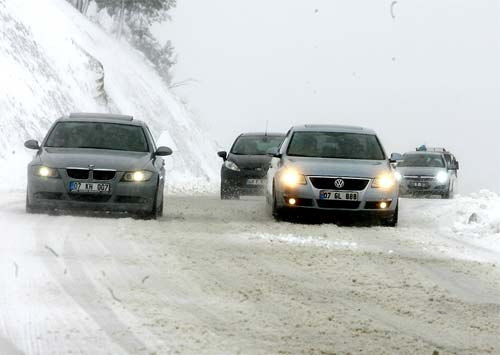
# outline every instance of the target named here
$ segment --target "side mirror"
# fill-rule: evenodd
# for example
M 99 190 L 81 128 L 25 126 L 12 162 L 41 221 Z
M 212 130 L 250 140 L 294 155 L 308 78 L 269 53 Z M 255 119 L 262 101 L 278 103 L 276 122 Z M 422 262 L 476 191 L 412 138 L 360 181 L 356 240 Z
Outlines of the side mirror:
M 460 169 L 459 162 L 457 161 L 455 161 L 455 170 L 459 170 Z
M 25 142 L 24 145 L 26 148 L 35 150 L 39 150 L 40 148 L 39 144 L 37 140 L 29 140 Z
M 276 158 L 280 158 L 283 156 L 279 153 L 279 149 L 276 147 L 272 147 L 274 148 L 270 148 L 266 153 L 266 155 Z
M 217 153 L 219 157 L 223 159 L 225 162 L 227 159 L 227 152 L 225 151 L 220 151 Z
M 402 155 L 399 153 L 392 153 L 390 159 L 389 158 L 390 163 L 395 163 L 403 159 Z
M 168 156 L 173 154 L 173 150 L 168 147 L 162 146 L 156 150 L 155 155 L 160 156 Z

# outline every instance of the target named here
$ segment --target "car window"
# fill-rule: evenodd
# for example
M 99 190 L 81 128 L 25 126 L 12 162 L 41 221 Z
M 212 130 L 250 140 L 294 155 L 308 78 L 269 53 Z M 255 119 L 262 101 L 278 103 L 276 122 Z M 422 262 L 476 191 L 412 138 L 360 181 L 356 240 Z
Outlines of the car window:
M 452 164 L 452 158 L 450 154 L 444 154 L 444 155 L 446 162 L 447 166 L 451 166 Z
M 445 167 L 445 161 L 441 155 L 431 154 L 404 154 L 402 160 L 398 163 L 398 167 Z
M 149 151 L 148 143 L 143 129 L 139 126 L 121 124 L 94 122 L 60 122 L 53 129 L 47 139 L 45 145 L 46 147 L 65 148 L 85 148 L 126 151 L 145 152 Z
M 272 148 L 277 148 L 281 143 L 284 137 L 278 136 L 240 136 L 236 141 L 233 146 L 231 150 L 231 154 L 244 155 L 266 155 L 268 151 Z
M 368 134 L 345 133 L 339 132 L 295 132 L 292 137 L 287 150 L 287 154 L 291 156 L 317 157 L 324 158 L 352 159 L 373 160 L 385 160 L 385 154 L 376 136 Z
M 147 125 L 146 128 L 146 129 L 149 135 L 150 141 L 153 147 L 153 151 L 156 151 L 157 149 L 156 143 L 155 142 L 154 137 L 151 131 Z

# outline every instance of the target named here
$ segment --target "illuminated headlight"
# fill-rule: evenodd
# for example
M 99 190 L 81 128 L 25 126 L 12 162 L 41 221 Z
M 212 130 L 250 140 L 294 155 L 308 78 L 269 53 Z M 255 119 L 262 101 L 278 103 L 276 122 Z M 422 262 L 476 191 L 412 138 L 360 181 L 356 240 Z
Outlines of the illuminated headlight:
M 34 174 L 40 177 L 53 178 L 58 178 L 59 176 L 57 169 L 50 168 L 45 166 L 38 166 L 34 168 Z
M 440 171 L 436 176 L 436 178 L 437 182 L 442 184 L 447 182 L 449 177 L 447 173 L 443 171 Z
M 401 181 L 403 178 L 402 174 L 400 172 L 396 171 L 395 170 L 394 175 L 397 181 Z
M 289 187 L 293 187 L 297 185 L 306 185 L 307 183 L 304 175 L 300 174 L 297 172 L 293 170 L 287 170 L 283 172 L 281 176 L 281 180 L 283 184 Z
M 126 172 L 124 175 L 122 180 L 128 182 L 142 182 L 149 181 L 153 175 L 153 173 L 148 171 L 136 171 L 132 172 Z
M 372 184 L 373 189 L 374 188 L 389 189 L 395 186 L 397 182 L 395 177 L 394 174 L 383 174 L 375 179 Z
M 234 162 L 227 160 L 224 162 L 224 166 L 228 169 L 235 171 L 240 171 L 240 169 Z

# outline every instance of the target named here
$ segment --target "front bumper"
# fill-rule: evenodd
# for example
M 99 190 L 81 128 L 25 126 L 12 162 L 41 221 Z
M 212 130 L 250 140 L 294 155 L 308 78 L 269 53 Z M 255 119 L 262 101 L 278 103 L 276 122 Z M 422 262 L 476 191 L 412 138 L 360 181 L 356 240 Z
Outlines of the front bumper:
M 227 192 L 236 193 L 243 195 L 264 195 L 266 184 L 266 172 L 262 169 L 258 170 L 254 169 L 243 169 L 240 171 L 235 171 L 228 169 L 223 166 L 221 172 L 221 188 Z M 261 184 L 254 184 L 255 180 L 261 182 Z
M 434 178 L 430 179 L 411 179 L 403 178 L 400 183 L 400 193 L 403 195 L 420 194 L 424 194 L 431 195 L 436 194 L 436 195 L 445 193 L 449 190 L 450 186 L 450 182 L 440 183 Z
M 275 185 L 276 193 L 276 206 L 279 208 L 285 208 L 303 210 L 339 211 L 370 214 L 375 214 L 389 217 L 394 214 L 398 205 L 399 189 L 397 185 L 387 190 L 372 187 L 373 179 L 367 179 L 369 181 L 363 190 L 349 190 L 349 192 L 354 192 L 358 193 L 358 201 L 347 201 L 325 200 L 320 199 L 320 191 L 331 189 L 316 188 L 311 181 L 311 177 L 306 177 L 307 185 L 297 185 L 292 188 L 284 186 L 279 183 Z M 335 177 L 324 177 L 335 179 L 339 178 L 346 179 L 351 179 L 353 178 Z M 295 204 L 290 204 L 290 198 L 295 199 Z M 337 192 L 347 192 L 342 190 L 337 190 Z
M 118 172 L 113 180 L 100 181 L 71 179 L 65 173 L 64 169 L 58 170 L 61 178 L 45 178 L 36 176 L 31 173 L 31 169 L 28 169 L 28 180 L 27 197 L 30 207 L 42 210 L 64 209 L 73 209 L 97 211 L 127 212 L 136 213 L 144 212 L 145 213 L 152 211 L 157 190 L 157 176 L 153 176 L 149 181 L 137 183 L 125 182 L 120 181 L 124 173 Z M 109 183 L 111 187 L 109 194 L 99 193 L 71 193 L 69 190 L 70 181 L 88 182 L 97 183 Z

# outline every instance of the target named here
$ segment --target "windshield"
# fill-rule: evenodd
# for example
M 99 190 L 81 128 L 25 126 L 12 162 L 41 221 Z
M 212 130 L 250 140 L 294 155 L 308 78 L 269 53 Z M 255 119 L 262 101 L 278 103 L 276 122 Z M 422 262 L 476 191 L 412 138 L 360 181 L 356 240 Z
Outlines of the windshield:
M 46 147 L 63 148 L 85 148 L 126 151 L 145 152 L 149 151 L 147 141 L 142 127 L 130 125 L 94 122 L 59 122 L 52 131 L 45 144 Z
M 293 136 L 288 148 L 287 155 L 294 156 L 327 158 L 350 159 L 375 160 L 384 160 L 386 156 L 375 135 L 334 132 L 295 132 Z
M 266 155 L 269 150 L 273 148 L 277 148 L 281 143 L 284 137 L 278 136 L 240 136 L 234 144 L 231 151 L 232 154 L 243 155 Z
M 400 167 L 445 167 L 445 163 L 443 159 L 440 155 L 430 154 L 406 154 L 403 156 L 403 160 L 400 161 L 397 166 Z

